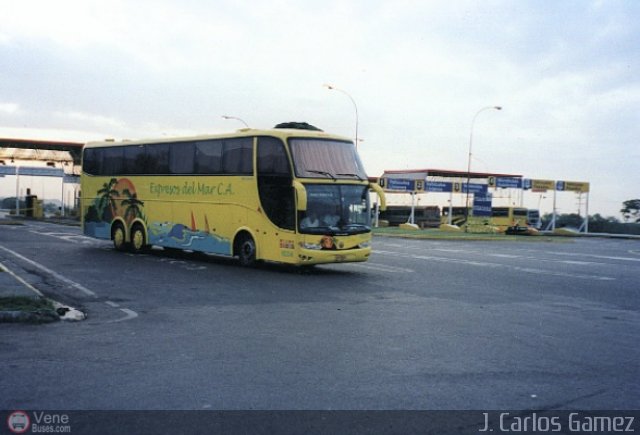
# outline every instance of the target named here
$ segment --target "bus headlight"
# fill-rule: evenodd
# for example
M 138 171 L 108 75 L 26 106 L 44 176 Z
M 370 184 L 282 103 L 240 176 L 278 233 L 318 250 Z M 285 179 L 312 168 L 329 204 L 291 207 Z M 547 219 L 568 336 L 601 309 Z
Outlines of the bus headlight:
M 359 244 L 359 248 L 369 248 L 371 247 L 371 243 L 369 242 L 363 242 Z

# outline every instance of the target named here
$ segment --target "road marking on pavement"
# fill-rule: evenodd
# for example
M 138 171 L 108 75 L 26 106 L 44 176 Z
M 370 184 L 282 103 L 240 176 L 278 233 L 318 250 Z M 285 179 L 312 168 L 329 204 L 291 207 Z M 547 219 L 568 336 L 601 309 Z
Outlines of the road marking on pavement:
M 502 258 L 508 258 L 513 259 L 517 258 L 521 258 L 523 257 L 519 255 L 509 254 L 500 254 L 495 253 L 491 254 L 487 254 L 488 256 Z
M 377 243 L 378 246 L 378 244 L 391 247 L 399 247 L 401 248 L 405 246 L 406 245 L 395 243 L 391 243 L 385 242 L 387 243 Z
M 402 253 L 390 251 L 384 251 L 376 250 L 377 253 L 386 255 L 432 261 L 436 262 L 451 263 L 469 265 L 480 267 L 493 268 L 503 268 L 527 273 L 583 279 L 591 280 L 595 279 L 598 280 L 611 281 L 616 278 L 606 276 L 565 272 L 561 272 L 544 269 L 516 266 L 503 263 L 496 263 L 458 258 L 430 256 L 426 255 L 407 255 Z
M 97 298 L 97 294 L 82 285 L 71 280 L 46 267 L 43 265 L 23 256 L 22 255 L 3 246 L 0 246 L 0 250 L 1 249 L 30 264 L 49 274 L 55 278 L 82 292 L 87 295 L 92 297 Z
M 512 254 L 504 254 L 490 253 L 485 255 L 492 257 L 514 259 L 529 260 L 541 262 L 560 263 L 572 265 L 590 266 L 597 265 L 606 265 L 606 263 L 589 261 L 569 260 L 549 259 L 545 258 L 541 258 L 533 256 L 528 256 Z
M 3 264 L 1 262 L 0 264 L 0 269 L 12 276 L 15 279 L 26 287 L 31 290 L 39 296 L 44 298 L 44 294 L 41 292 L 36 288 L 24 280 L 24 279 L 17 275 Z
M 35 234 L 47 236 L 63 240 L 74 243 L 87 244 L 96 244 L 96 239 L 91 238 L 83 235 L 63 232 L 46 232 L 34 230 L 30 230 L 30 232 Z
M 115 323 L 133 319 L 137 317 L 138 317 L 138 313 L 132 310 L 125 308 L 120 308 L 118 309 L 126 314 L 126 316 L 125 317 L 118 319 L 106 322 L 107 323 Z
M 594 254 L 573 253 L 549 252 L 547 253 L 561 256 L 575 256 L 593 258 L 607 260 L 618 260 L 623 261 L 640 262 L 640 258 L 629 257 L 613 256 L 600 255 Z
M 433 250 L 439 251 L 442 252 L 458 253 L 463 252 L 470 252 L 470 251 L 462 249 L 444 248 L 434 248 Z
M 411 273 L 416 272 L 412 269 L 392 266 L 380 264 L 364 263 L 350 263 L 349 265 L 353 267 L 357 267 L 362 268 L 384 272 L 393 273 Z
M 11 254 L 25 262 L 43 271 L 52 276 L 56 279 L 65 283 L 70 286 L 79 290 L 85 294 L 94 298 L 98 298 L 98 295 L 94 292 L 85 287 L 80 284 L 75 282 L 70 279 L 63 276 L 41 264 L 1 245 L 0 249 Z M 116 308 L 125 313 L 125 317 L 108 322 L 107 323 L 119 322 L 132 319 L 138 317 L 138 313 L 127 308 L 120 308 L 117 303 L 110 301 L 105 301 L 106 304 L 114 308 Z M 11 274 L 21 282 L 41 295 L 43 294 L 14 274 Z

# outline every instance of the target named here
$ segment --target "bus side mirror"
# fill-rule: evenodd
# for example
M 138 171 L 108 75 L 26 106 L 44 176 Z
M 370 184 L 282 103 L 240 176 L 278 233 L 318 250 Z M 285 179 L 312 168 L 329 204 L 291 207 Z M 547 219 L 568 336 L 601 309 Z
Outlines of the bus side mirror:
M 376 183 L 369 183 L 369 185 L 370 189 L 376 192 L 380 199 L 380 203 L 379 210 L 381 211 L 385 211 L 386 209 L 386 199 L 384 191 L 380 185 Z
M 306 190 L 303 184 L 294 179 L 292 185 L 296 193 L 297 200 L 296 203 L 298 211 L 306 211 L 307 207 L 307 197 Z

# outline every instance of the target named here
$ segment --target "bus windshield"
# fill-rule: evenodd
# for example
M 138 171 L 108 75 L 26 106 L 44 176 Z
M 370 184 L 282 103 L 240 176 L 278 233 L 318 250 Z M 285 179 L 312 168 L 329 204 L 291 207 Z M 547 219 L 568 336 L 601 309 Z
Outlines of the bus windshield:
M 299 229 L 301 233 L 314 234 L 355 234 L 371 231 L 371 218 L 369 210 L 369 203 L 368 186 L 356 185 L 324 184 L 306 184 L 307 198 L 307 210 L 299 214 Z
M 353 143 L 346 141 L 331 140 L 308 138 L 290 138 L 289 143 L 297 177 L 305 178 L 329 178 L 333 179 L 344 178 L 356 179 L 361 181 L 368 179 Z

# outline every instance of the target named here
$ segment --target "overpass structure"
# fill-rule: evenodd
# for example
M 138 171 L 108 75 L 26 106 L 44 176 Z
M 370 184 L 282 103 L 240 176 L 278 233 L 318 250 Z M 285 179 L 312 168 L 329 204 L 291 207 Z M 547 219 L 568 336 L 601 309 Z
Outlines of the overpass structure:
M 60 141 L 38 140 L 20 139 L 8 138 L 0 138 L 0 150 L 7 150 L 11 149 L 20 150 L 35 150 L 44 154 L 45 151 L 64 151 L 69 153 L 73 160 L 73 165 L 80 165 L 81 161 L 81 154 L 84 143 L 76 142 L 66 142 Z M 7 158 L 4 156 L 3 160 Z

